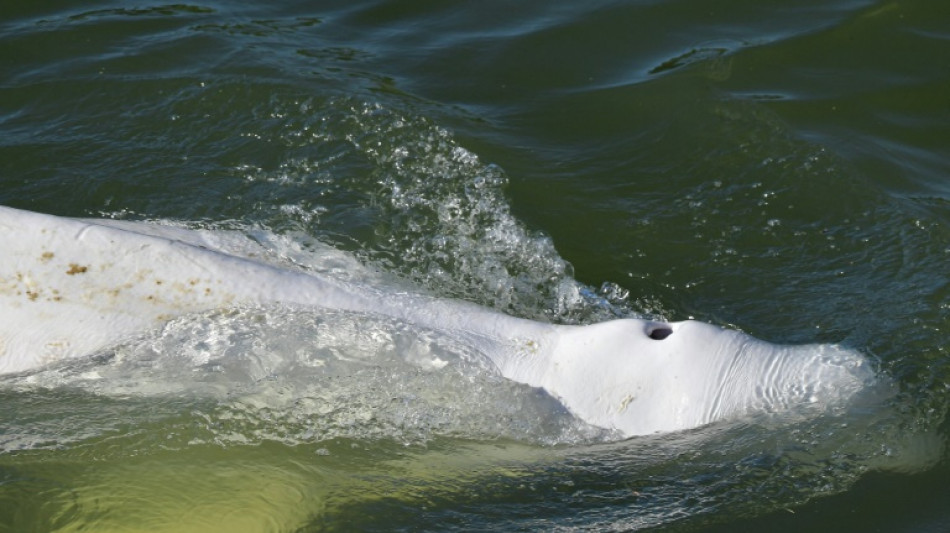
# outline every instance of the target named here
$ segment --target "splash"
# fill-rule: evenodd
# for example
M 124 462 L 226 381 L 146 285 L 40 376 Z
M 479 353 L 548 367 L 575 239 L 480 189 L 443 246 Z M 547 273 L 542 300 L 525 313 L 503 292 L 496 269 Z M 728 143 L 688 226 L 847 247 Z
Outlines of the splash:
M 512 215 L 504 191 L 509 179 L 498 166 L 486 163 L 457 142 L 451 133 L 424 118 L 403 115 L 376 104 L 337 99 L 326 102 L 305 101 L 288 104 L 273 101 L 261 117 L 272 121 L 265 131 L 252 133 L 287 146 L 287 158 L 275 169 L 243 166 L 236 170 L 247 183 L 308 189 L 362 214 L 361 224 L 371 223 L 357 252 L 362 261 L 439 295 L 473 301 L 517 316 L 568 323 L 586 323 L 633 314 L 621 288 L 607 282 L 598 290 L 575 281 L 571 265 L 561 257 L 548 235 L 529 229 Z M 289 221 L 334 241 L 336 235 L 326 232 L 327 219 L 336 216 L 309 196 L 276 207 L 268 226 L 278 229 Z
M 95 397 L 132 399 L 122 419 L 137 413 L 142 407 L 136 399 L 147 398 L 173 419 L 184 406 L 203 426 L 170 432 L 169 438 L 182 446 L 202 444 L 231 445 L 275 441 L 293 445 L 344 438 L 360 441 L 393 440 L 409 444 L 422 444 L 434 438 L 449 436 L 468 439 L 509 439 L 539 444 L 588 442 L 608 437 L 610 433 L 582 424 L 545 392 L 501 378 L 487 358 L 470 347 L 463 339 L 384 318 L 330 310 L 275 306 L 262 308 L 237 308 L 181 317 L 156 330 L 92 358 L 6 379 L 5 385 L 23 392 L 58 389 Z M 16 423 L 24 439 L 8 438 L 4 444 L 6 451 L 43 447 L 50 442 L 64 443 L 63 434 L 72 434 L 79 441 L 95 436 L 79 429 L 100 426 L 104 433 L 115 428 L 87 412 L 95 420 L 71 417 L 78 431 L 65 431 L 59 426 L 52 435 L 21 418 Z M 107 414 L 112 419 L 121 406 L 113 404 Z

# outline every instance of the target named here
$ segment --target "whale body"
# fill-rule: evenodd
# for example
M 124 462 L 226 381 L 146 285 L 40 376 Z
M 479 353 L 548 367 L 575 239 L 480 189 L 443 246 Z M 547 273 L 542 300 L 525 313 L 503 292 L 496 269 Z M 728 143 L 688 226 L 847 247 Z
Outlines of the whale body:
M 835 345 L 820 344 L 793 346 L 771 344 L 740 332 L 690 320 L 670 323 L 637 319 L 619 319 L 586 326 L 556 325 L 514 317 L 470 303 L 355 284 L 305 271 L 279 267 L 258 258 L 233 254 L 198 232 L 144 223 L 62 218 L 0 206 L 0 374 L 31 371 L 63 360 L 95 354 L 182 315 L 221 308 L 250 305 L 293 304 L 379 315 L 463 336 L 508 379 L 543 389 L 584 422 L 629 436 L 687 429 L 755 413 L 788 411 L 799 406 L 835 404 L 847 400 L 875 379 L 873 370 L 864 355 Z

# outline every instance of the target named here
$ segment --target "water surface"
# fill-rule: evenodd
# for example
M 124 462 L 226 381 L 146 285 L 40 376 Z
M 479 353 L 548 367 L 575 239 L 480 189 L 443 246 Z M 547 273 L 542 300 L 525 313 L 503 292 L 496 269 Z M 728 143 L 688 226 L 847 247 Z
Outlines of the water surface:
M 922 1 L 770 1 L 424 2 L 127 3 L 86 1 L 0 6 L 0 204 L 59 215 L 149 220 L 248 235 L 292 267 L 471 301 L 518 316 L 562 323 L 586 323 L 627 315 L 706 320 L 776 342 L 838 342 L 871 356 L 896 392 L 822 417 L 794 422 L 762 419 L 621 441 L 578 422 L 539 392 L 501 380 L 451 337 L 363 316 L 290 309 L 247 309 L 188 316 L 83 362 L 0 380 L 0 528 L 11 531 L 659 530 L 666 531 L 805 530 L 943 531 L 950 527 L 947 435 L 950 219 L 950 73 L 950 3 Z

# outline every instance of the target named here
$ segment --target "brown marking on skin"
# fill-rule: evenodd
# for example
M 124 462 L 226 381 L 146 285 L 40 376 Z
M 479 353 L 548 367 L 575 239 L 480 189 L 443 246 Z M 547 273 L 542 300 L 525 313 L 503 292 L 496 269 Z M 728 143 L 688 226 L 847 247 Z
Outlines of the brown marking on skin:
M 205 288 L 205 290 L 204 292 L 206 296 L 210 296 L 212 291 L 211 290 L 210 288 Z
M 43 356 L 42 358 L 45 364 L 62 358 L 67 352 L 69 346 L 69 342 L 65 340 L 54 340 L 45 344 Z
M 200 280 L 196 279 L 191 279 L 188 281 L 189 285 L 194 286 L 198 284 Z
M 164 281 L 156 279 L 155 282 L 156 285 L 162 285 Z
M 26 291 L 27 298 L 31 301 L 36 301 L 39 295 L 39 293 L 35 291 L 31 291 L 30 290 Z
M 54 253 L 52 252 L 47 251 L 42 254 L 40 258 L 40 261 L 44 263 L 49 262 L 54 257 Z
M 75 263 L 70 263 L 69 268 L 66 272 L 67 275 L 72 275 L 86 273 L 89 267 L 79 265 Z

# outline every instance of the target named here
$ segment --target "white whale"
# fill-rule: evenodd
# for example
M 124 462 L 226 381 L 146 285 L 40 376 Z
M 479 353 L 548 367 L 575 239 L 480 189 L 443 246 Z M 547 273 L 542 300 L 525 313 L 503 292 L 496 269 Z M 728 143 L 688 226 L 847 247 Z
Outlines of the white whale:
M 808 405 L 826 406 L 846 401 L 875 378 L 869 363 L 861 354 L 833 345 L 784 346 L 771 344 L 738 332 L 695 321 L 667 323 L 634 319 L 620 319 L 587 326 L 554 325 L 517 318 L 469 303 L 366 287 L 299 271 L 280 268 L 255 258 L 230 255 L 196 232 L 141 223 L 68 219 L 0 206 L 0 373 L 24 372 L 61 360 L 93 354 L 181 315 L 231 306 L 287 303 L 382 315 L 430 328 L 462 334 L 509 379 L 546 390 L 576 416 L 590 424 L 631 436 L 686 429 L 760 412 L 782 412 Z

